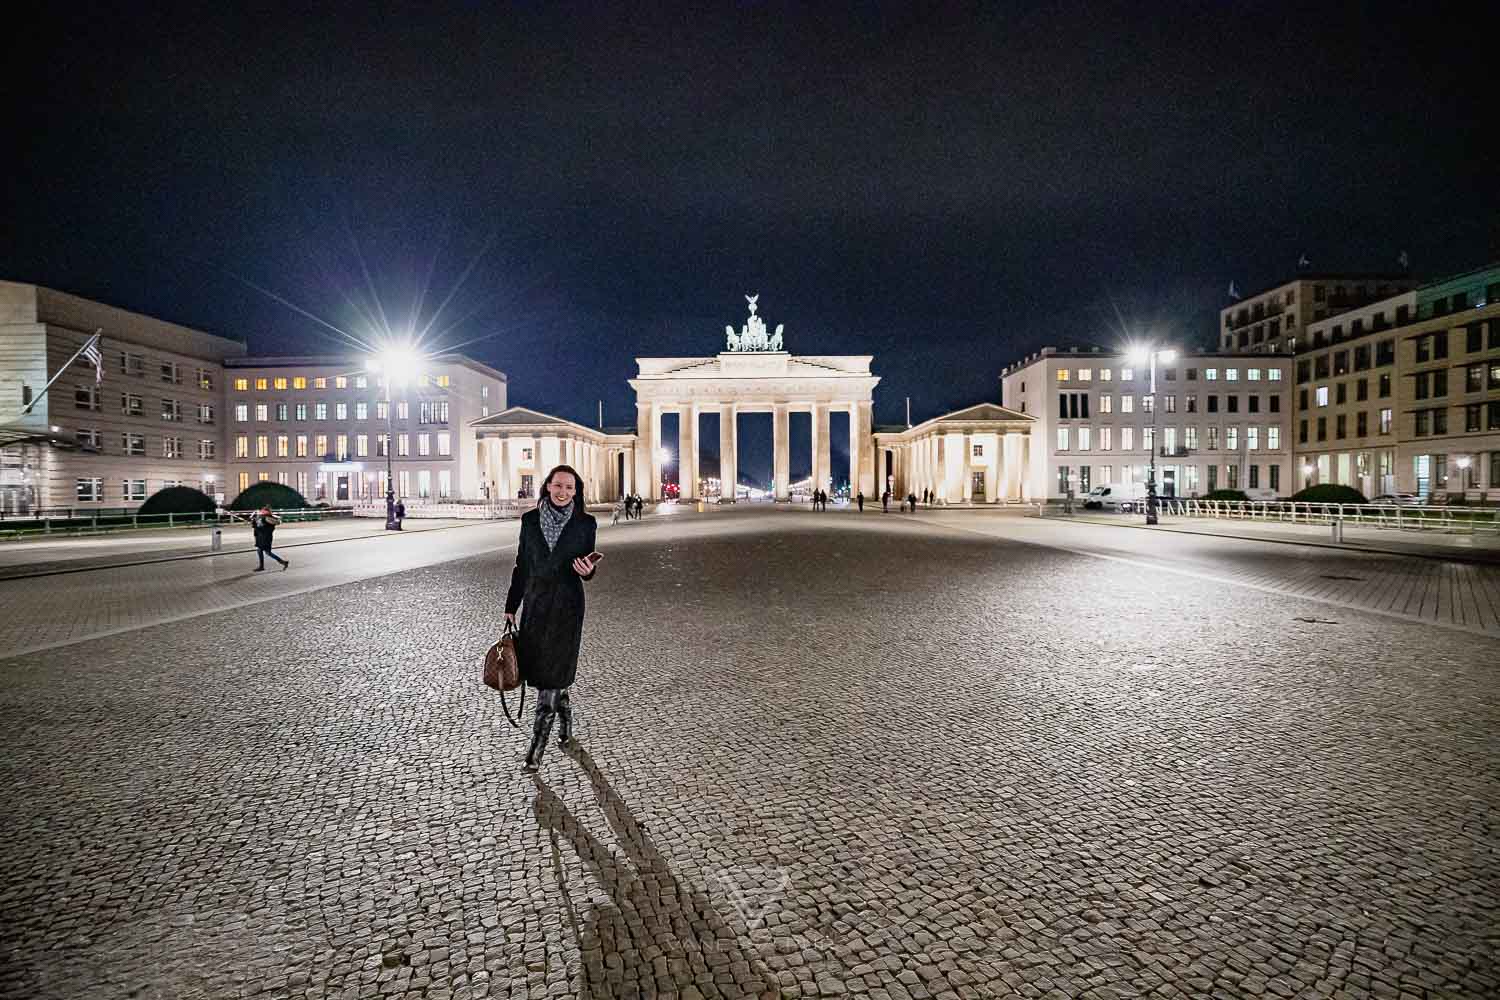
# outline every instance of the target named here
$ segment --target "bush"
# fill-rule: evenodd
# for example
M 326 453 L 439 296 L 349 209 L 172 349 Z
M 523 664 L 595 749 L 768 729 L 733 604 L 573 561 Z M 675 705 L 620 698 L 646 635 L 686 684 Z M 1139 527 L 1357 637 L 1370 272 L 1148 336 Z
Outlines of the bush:
M 1357 490 L 1348 486 L 1332 484 L 1319 484 L 1307 488 L 1293 495 L 1291 499 L 1296 502 L 1345 504 L 1365 504 L 1368 500 Z
M 142 504 L 137 513 L 143 515 L 214 513 L 216 509 L 215 500 L 199 490 L 191 487 L 176 486 L 162 489 L 153 494 Z
M 1202 499 L 1218 501 L 1248 501 L 1248 497 L 1243 491 L 1236 489 L 1216 489 L 1205 495 Z
M 240 492 L 228 506 L 229 510 L 242 511 L 258 510 L 266 505 L 274 509 L 303 509 L 309 507 L 308 502 L 294 489 L 286 485 L 272 482 L 259 482 Z

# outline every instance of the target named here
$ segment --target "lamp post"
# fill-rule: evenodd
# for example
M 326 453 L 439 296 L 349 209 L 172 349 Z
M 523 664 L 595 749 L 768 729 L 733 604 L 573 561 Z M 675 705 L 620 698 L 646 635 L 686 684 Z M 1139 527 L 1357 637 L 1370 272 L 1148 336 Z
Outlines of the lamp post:
M 367 371 L 379 374 L 383 382 L 387 429 L 385 448 L 387 462 L 385 499 L 387 515 L 386 530 L 400 530 L 400 525 L 396 516 L 393 471 L 394 434 L 393 429 L 393 406 L 391 392 L 392 382 L 399 377 L 404 383 L 419 360 L 412 351 L 401 349 L 393 349 L 384 352 L 378 357 L 368 359 L 365 366 Z
M 1146 516 L 1146 524 L 1155 525 L 1159 523 L 1157 511 L 1156 465 L 1155 460 L 1158 447 L 1156 430 L 1157 426 L 1156 375 L 1156 368 L 1158 360 L 1165 364 L 1169 364 L 1176 360 L 1176 351 L 1169 349 L 1158 350 L 1152 344 L 1132 349 L 1129 355 L 1135 364 L 1149 364 L 1149 396 L 1151 400 L 1152 430 L 1151 454 L 1147 484 L 1148 490 Z

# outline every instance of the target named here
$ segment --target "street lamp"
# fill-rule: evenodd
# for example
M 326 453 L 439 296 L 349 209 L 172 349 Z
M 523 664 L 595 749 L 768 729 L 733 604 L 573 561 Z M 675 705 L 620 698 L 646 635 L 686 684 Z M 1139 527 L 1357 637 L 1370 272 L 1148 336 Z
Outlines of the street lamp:
M 1472 457 L 1465 455 L 1456 457 L 1455 463 L 1460 471 L 1460 488 L 1467 491 L 1470 487 L 1468 472 L 1472 464 Z
M 380 375 L 383 383 L 387 425 L 385 448 L 387 462 L 386 491 L 385 496 L 387 511 L 386 530 L 400 530 L 396 514 L 393 473 L 393 460 L 394 440 L 391 389 L 393 381 L 399 380 L 404 387 L 416 372 L 421 360 L 417 353 L 407 348 L 393 348 L 382 352 L 379 356 L 367 359 L 365 366 L 366 370 Z
M 1149 364 L 1151 409 L 1152 417 L 1151 425 L 1152 433 L 1151 456 L 1148 477 L 1146 525 L 1158 525 L 1155 457 L 1157 450 L 1157 441 L 1156 368 L 1158 361 L 1164 364 L 1170 364 L 1176 360 L 1177 352 L 1171 349 L 1158 349 L 1149 344 L 1132 348 L 1129 353 L 1130 360 L 1136 365 Z

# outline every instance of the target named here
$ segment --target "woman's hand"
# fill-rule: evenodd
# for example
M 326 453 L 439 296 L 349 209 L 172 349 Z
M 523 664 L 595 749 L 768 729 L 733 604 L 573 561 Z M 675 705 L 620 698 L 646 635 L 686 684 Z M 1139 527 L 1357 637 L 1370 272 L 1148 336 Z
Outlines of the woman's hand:
M 504 618 L 507 624 L 514 625 L 516 620 L 516 616 L 515 613 L 505 613 Z
M 579 557 L 572 560 L 572 566 L 575 572 L 581 577 L 587 577 L 591 575 L 594 569 L 593 563 L 585 558 Z

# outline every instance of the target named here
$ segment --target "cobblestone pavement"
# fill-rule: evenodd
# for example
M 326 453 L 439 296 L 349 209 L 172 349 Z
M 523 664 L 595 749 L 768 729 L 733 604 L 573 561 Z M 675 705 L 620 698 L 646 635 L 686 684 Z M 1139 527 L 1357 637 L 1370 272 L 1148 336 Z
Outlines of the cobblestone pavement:
M 510 552 L 494 550 L 0 662 L 0 758 L 8 801 L 0 814 L 0 994 L 18 997 L 818 997 L 1486 997 L 1500 993 L 1495 808 L 1500 799 L 1500 641 L 1353 609 L 1309 616 L 1306 599 L 1074 552 L 922 521 L 755 512 L 661 519 L 600 534 L 608 558 L 591 590 L 576 702 L 583 751 L 550 754 L 536 780 L 519 773 L 522 740 L 477 680 L 477 653 L 493 635 Z

